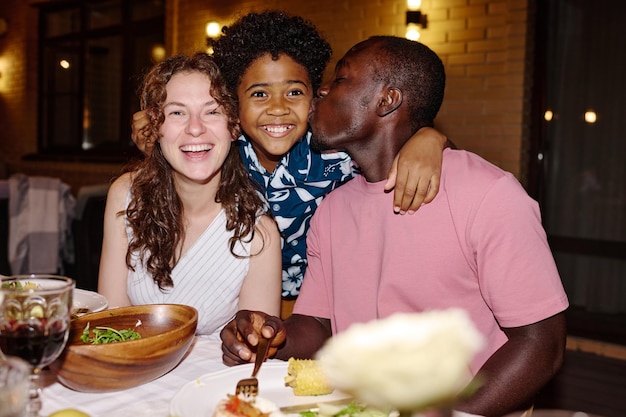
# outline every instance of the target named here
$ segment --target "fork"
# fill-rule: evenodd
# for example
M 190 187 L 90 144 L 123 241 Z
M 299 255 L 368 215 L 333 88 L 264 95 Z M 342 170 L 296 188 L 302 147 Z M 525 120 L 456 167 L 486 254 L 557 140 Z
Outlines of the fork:
M 258 380 L 256 376 L 267 354 L 269 347 L 269 340 L 263 337 L 261 337 L 257 347 L 257 353 L 253 370 L 250 378 L 246 378 L 239 381 L 236 386 L 236 395 L 242 394 L 245 396 L 250 396 L 255 397 L 258 393 Z

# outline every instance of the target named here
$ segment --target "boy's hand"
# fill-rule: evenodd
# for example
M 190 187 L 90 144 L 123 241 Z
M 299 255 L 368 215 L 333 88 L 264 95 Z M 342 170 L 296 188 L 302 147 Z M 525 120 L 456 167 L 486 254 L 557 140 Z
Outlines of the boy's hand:
M 145 154 L 150 154 L 156 140 L 156 137 L 152 137 L 149 125 L 150 120 L 149 119 L 146 110 L 142 110 L 133 114 L 131 126 L 132 130 L 131 134 L 131 138 L 140 151 Z
M 436 130 L 432 128 L 422 128 L 405 144 L 395 158 L 385 186 L 386 191 L 394 190 L 394 212 L 402 214 L 406 213 L 413 214 L 423 204 L 430 203 L 438 193 L 440 181 L 443 150 L 446 146 L 447 138 Z

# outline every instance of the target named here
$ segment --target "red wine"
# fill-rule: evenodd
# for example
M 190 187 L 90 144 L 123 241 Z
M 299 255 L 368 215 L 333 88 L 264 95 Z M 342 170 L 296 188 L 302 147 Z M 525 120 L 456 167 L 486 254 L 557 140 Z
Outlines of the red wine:
M 59 321 L 51 323 L 46 332 L 45 328 L 46 324 L 46 319 L 41 319 L 36 323 L 19 323 L 15 322 L 5 323 L 0 330 L 0 349 L 6 355 L 17 356 L 27 361 L 33 366 L 43 367 L 54 361 L 60 354 L 64 348 L 68 333 L 68 328 L 67 324 Z

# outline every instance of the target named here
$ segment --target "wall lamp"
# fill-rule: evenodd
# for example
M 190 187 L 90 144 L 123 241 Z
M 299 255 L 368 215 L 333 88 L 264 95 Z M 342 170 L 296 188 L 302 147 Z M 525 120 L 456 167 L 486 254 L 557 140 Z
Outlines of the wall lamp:
M 206 23 L 205 31 L 206 33 L 206 45 L 210 47 L 211 41 L 211 40 L 217 38 L 219 35 L 221 31 L 221 25 L 216 21 L 211 21 Z
M 424 14 L 419 10 L 421 6 L 421 0 L 407 0 L 408 9 L 406 13 L 406 22 L 407 28 L 405 38 L 415 41 L 419 40 L 420 36 L 419 28 L 427 28 L 428 19 L 426 14 Z

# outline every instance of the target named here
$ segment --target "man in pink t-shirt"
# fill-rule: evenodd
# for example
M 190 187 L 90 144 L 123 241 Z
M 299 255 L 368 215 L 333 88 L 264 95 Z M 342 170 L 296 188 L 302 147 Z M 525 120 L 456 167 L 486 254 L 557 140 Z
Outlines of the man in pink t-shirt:
M 320 89 L 321 99 L 316 103 L 310 121 L 313 132 L 312 145 L 320 149 L 345 149 L 361 168 L 363 174 L 326 197 L 314 215 L 307 241 L 308 266 L 293 316 L 283 322 L 259 312 L 241 312 L 222 332 L 224 363 L 231 365 L 253 360 L 259 333 L 273 338 L 275 358 L 311 357 L 332 334 L 345 330 L 351 324 L 386 317 L 396 312 L 415 312 L 453 307 L 465 309 L 487 341 L 487 346 L 474 360 L 471 371 L 482 374 L 482 387 L 457 408 L 472 415 L 499 416 L 530 403 L 535 393 L 561 368 L 566 338 L 564 311 L 569 305 L 542 227 L 538 207 L 514 177 L 468 151 L 445 150 L 438 196 L 412 216 L 399 216 L 387 212 L 392 196 L 382 193 L 389 168 L 398 149 L 419 127 L 431 126 L 443 99 L 445 75 L 440 58 L 423 44 L 396 37 L 372 37 L 352 48 L 338 63 L 332 80 Z
M 447 149 L 444 153 L 440 188 L 436 198 L 413 216 L 386 215 L 385 208 L 393 196 L 382 192 L 385 180 L 369 183 L 363 175 L 326 197 L 313 218 L 307 244 L 309 264 L 303 286 L 304 290 L 295 305 L 294 314 L 330 318 L 333 333 L 341 332 L 354 323 L 386 317 L 396 312 L 410 312 L 457 307 L 465 309 L 486 339 L 487 347 L 475 357 L 472 368 L 475 373 L 508 339 L 501 327 L 511 328 L 529 325 L 559 313 L 567 307 L 567 300 L 540 222 L 538 206 L 526 193 L 515 178 L 472 153 Z

